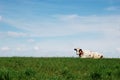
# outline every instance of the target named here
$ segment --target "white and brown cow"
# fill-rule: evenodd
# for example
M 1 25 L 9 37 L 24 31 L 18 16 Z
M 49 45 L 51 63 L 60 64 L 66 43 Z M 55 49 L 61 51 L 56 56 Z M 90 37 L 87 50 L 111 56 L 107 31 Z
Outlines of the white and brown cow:
M 75 50 L 77 55 L 79 55 L 79 57 L 84 58 L 103 58 L 103 55 L 97 52 L 95 52 L 87 50 L 83 50 L 79 48 L 75 48 L 74 50 Z

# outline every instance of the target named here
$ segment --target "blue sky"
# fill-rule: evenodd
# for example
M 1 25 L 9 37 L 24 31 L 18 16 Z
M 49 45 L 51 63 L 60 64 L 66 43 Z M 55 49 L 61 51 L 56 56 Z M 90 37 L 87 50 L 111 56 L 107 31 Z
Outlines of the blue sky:
M 0 56 L 23 56 L 44 57 L 51 57 L 55 56 L 60 57 L 66 56 L 67 57 L 77 57 L 73 49 L 75 48 L 79 48 L 86 49 L 99 52 L 103 54 L 106 57 L 116 57 L 116 58 L 120 57 L 120 1 L 118 0 L 0 0 Z

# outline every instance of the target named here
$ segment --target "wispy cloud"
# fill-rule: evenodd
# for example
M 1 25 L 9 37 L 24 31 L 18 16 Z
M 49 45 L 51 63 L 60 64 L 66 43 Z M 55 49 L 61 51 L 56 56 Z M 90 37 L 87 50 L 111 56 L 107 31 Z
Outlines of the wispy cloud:
M 94 32 L 92 31 L 102 33 L 106 35 L 106 34 L 110 34 L 113 35 L 113 31 L 114 31 L 114 33 L 115 31 L 114 36 L 116 36 L 115 34 L 116 33 L 117 34 L 116 32 L 119 32 L 117 28 L 119 27 L 120 23 L 120 15 L 116 15 L 100 16 L 95 15 L 91 16 L 81 16 L 73 14 L 74 15 L 57 15 L 56 17 L 56 15 L 47 21 L 38 22 L 34 21 L 33 22 L 25 21 L 21 22 L 18 20 L 19 21 L 7 20 L 6 18 L 6 23 L 16 27 L 17 28 L 22 29 L 28 31 L 32 33 L 31 36 L 45 36 L 43 37 L 48 36 L 63 36 L 77 34 L 83 32 Z M 11 36 L 26 36 L 29 34 L 23 33 L 9 32 L 7 33 Z
M 27 36 L 27 34 L 22 32 L 15 32 L 9 31 L 7 32 L 8 36 L 13 37 L 23 37 Z
M 115 49 L 120 53 L 120 48 Z
M 39 46 L 35 46 L 32 48 L 36 51 L 37 51 L 41 50 Z
M 73 20 L 80 18 L 80 16 L 76 14 L 73 14 L 69 15 L 53 15 L 53 17 L 59 18 L 59 19 L 64 21 Z
M 120 0 L 98 0 L 100 1 L 92 0 L 74 0 L 76 1 L 70 0 L 34 0 L 25 0 L 15 1 L 17 0 L 10 1 L 0 0 L 0 23 L 3 22 L 0 25 L 0 53 L 4 52 L 2 51 L 7 51 L 3 55 L 3 56 L 8 55 L 13 56 L 11 55 L 30 56 L 75 56 L 73 48 L 78 47 L 80 48 L 93 50 L 103 52 L 105 56 L 115 56 L 116 52 L 116 48 L 120 48 L 120 42 L 119 44 L 120 38 L 120 17 L 119 13 L 120 9 L 119 4 Z M 119 53 L 119 49 L 117 49 L 118 53 Z M 3 54 L 0 54 L 1 57 L 2 55 Z
M 120 7 L 116 6 L 109 6 L 111 7 L 107 7 L 106 10 L 111 11 L 120 11 Z
M 15 49 L 18 51 L 22 51 L 22 48 L 18 47 Z
M 0 21 L 2 21 L 2 16 L 0 16 Z
M 5 46 L 6 47 L 1 47 L 1 51 L 9 51 L 11 49 L 9 47 Z
M 31 42 L 35 42 L 35 40 L 33 39 L 28 39 L 27 41 L 31 43 Z

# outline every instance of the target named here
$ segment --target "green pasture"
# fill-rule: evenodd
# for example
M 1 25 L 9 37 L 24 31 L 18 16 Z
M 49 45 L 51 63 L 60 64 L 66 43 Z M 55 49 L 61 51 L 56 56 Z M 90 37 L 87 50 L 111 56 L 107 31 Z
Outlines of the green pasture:
M 73 57 L 69 58 L 64 57 L 62 58 L 57 57 L 55 58 L 42 58 L 24 57 L 1 57 L 0 60 L 0 80 L 120 80 L 120 59 L 90 59 L 72 58 Z

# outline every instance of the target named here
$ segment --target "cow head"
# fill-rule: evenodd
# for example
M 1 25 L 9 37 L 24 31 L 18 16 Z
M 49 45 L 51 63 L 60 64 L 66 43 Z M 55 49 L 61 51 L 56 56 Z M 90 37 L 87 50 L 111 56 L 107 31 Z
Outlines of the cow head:
M 82 54 L 83 56 L 83 52 L 82 49 L 78 48 L 73 49 L 77 52 L 75 53 L 81 57 Z

